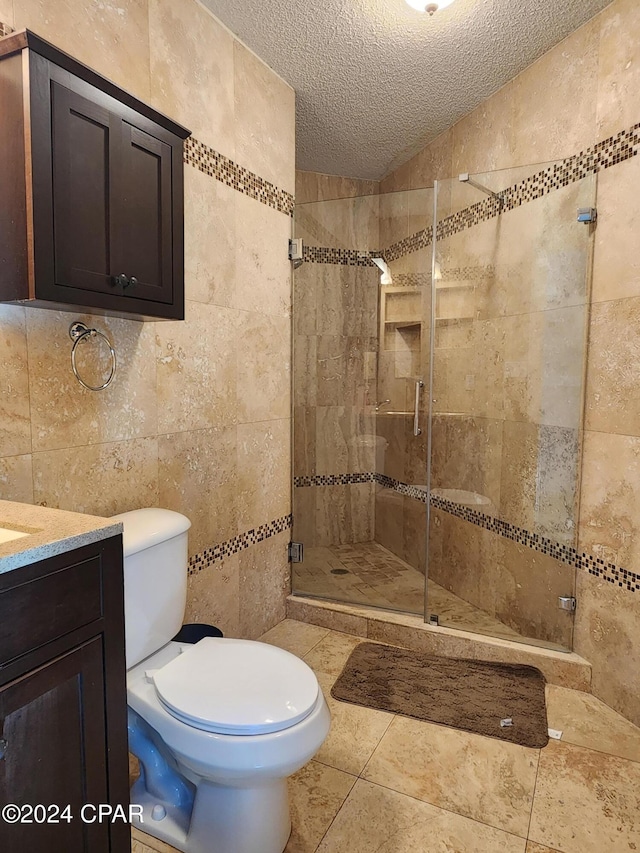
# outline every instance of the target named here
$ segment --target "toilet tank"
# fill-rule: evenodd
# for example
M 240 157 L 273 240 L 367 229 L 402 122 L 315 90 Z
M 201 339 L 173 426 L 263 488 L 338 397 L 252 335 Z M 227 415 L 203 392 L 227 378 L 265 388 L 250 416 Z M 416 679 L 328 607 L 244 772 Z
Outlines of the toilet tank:
M 173 511 L 156 508 L 146 508 L 116 515 L 112 519 L 123 522 L 125 620 L 126 644 L 126 665 L 128 669 L 159 649 L 172 639 L 182 626 L 186 602 L 188 562 L 188 530 L 191 524 L 188 518 Z

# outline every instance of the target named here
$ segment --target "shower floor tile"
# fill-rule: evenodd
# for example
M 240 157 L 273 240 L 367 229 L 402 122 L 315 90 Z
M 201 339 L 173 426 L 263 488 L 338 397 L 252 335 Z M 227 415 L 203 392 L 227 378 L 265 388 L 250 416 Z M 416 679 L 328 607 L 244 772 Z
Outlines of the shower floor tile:
M 293 565 L 293 589 L 297 594 L 308 595 L 353 604 L 376 607 L 421 615 L 424 611 L 424 575 L 377 542 L 359 543 L 305 548 L 303 563 Z M 430 580 L 428 581 L 429 614 L 437 614 L 441 625 L 510 640 L 523 640 L 522 636 L 505 624 Z

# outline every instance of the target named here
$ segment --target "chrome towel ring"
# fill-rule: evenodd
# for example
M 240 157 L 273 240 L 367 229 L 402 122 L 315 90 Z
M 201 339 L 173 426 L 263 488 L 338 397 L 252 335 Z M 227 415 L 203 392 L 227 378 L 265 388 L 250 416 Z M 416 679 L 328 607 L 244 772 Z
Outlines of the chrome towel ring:
M 105 334 L 99 330 L 87 327 L 84 323 L 77 321 L 70 326 L 69 331 L 70 338 L 74 341 L 71 352 L 71 361 L 73 373 L 82 386 L 91 391 L 100 391 L 106 389 L 111 383 L 115 377 L 117 365 L 116 354 L 113 346 Z M 111 370 L 109 376 L 103 384 L 98 386 L 93 386 L 84 381 L 79 374 L 76 363 L 76 350 L 81 341 L 86 341 L 97 336 L 101 337 L 105 341 L 109 348 L 111 360 Z

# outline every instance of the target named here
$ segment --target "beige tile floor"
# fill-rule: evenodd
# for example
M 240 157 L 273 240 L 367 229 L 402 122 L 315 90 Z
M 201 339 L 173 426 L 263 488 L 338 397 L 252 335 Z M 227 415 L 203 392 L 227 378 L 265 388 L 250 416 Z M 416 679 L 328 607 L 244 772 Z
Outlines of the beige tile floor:
M 305 548 L 304 561 L 293 566 L 293 589 L 295 593 L 354 604 L 377 607 L 421 615 L 424 611 L 424 575 L 377 542 Z M 505 624 L 432 581 L 428 581 L 428 612 L 437 614 L 441 625 L 517 641 L 526 639 Z
M 285 853 L 545 853 L 623 853 L 640 851 L 640 730 L 590 695 L 554 686 L 547 686 L 549 727 L 563 731 L 562 741 L 552 741 L 541 751 L 332 700 L 329 690 L 359 638 L 287 619 L 265 634 L 263 640 L 302 656 L 316 672 L 332 712 L 330 736 L 314 759 L 290 780 L 293 831 Z M 133 830 L 133 853 L 174 853 L 171 847 Z

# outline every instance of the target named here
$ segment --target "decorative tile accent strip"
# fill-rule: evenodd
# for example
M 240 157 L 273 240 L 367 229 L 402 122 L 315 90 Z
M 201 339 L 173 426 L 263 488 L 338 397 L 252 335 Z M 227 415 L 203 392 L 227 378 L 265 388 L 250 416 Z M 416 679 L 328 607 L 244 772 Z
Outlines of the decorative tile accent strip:
M 383 256 L 387 263 L 412 253 L 431 246 L 433 239 L 433 229 L 431 225 L 430 227 L 415 233 L 393 244 L 383 251 Z
M 382 257 L 382 252 L 367 252 L 351 249 L 338 249 L 303 245 L 303 261 L 322 264 L 331 264 L 353 266 L 375 266 L 371 260 L 371 257 Z
M 531 532 L 489 515 L 451 501 L 431 495 L 429 500 L 432 506 L 536 551 L 547 555 L 559 561 L 589 573 L 606 581 L 632 592 L 640 591 L 640 575 L 585 553 L 580 553 L 573 547 L 561 544 L 539 534 Z
M 14 29 L 9 25 L 0 21 L 0 38 L 9 35 L 14 32 Z
M 273 184 L 231 160 L 193 137 L 185 139 L 184 152 L 184 162 L 240 192 L 291 217 L 294 210 L 294 198 L 292 194 L 280 189 Z
M 640 591 L 640 574 L 627 570 L 566 545 L 479 511 L 432 494 L 428 497 L 430 505 L 484 529 L 595 576 L 630 592 Z M 294 486 L 333 485 L 374 481 L 385 488 L 393 490 L 426 504 L 428 499 L 426 487 L 407 484 L 385 475 L 372 472 L 364 472 L 355 474 L 328 475 L 294 478 Z
M 216 562 L 250 547 L 292 527 L 292 515 L 290 514 L 257 527 L 194 555 L 189 558 L 188 571 L 190 575 L 195 574 L 207 568 Z
M 320 475 L 306 476 L 298 476 L 294 477 L 294 487 L 300 487 L 335 485 L 344 485 L 376 481 L 377 474 L 370 472 L 363 472 L 361 473 Z

